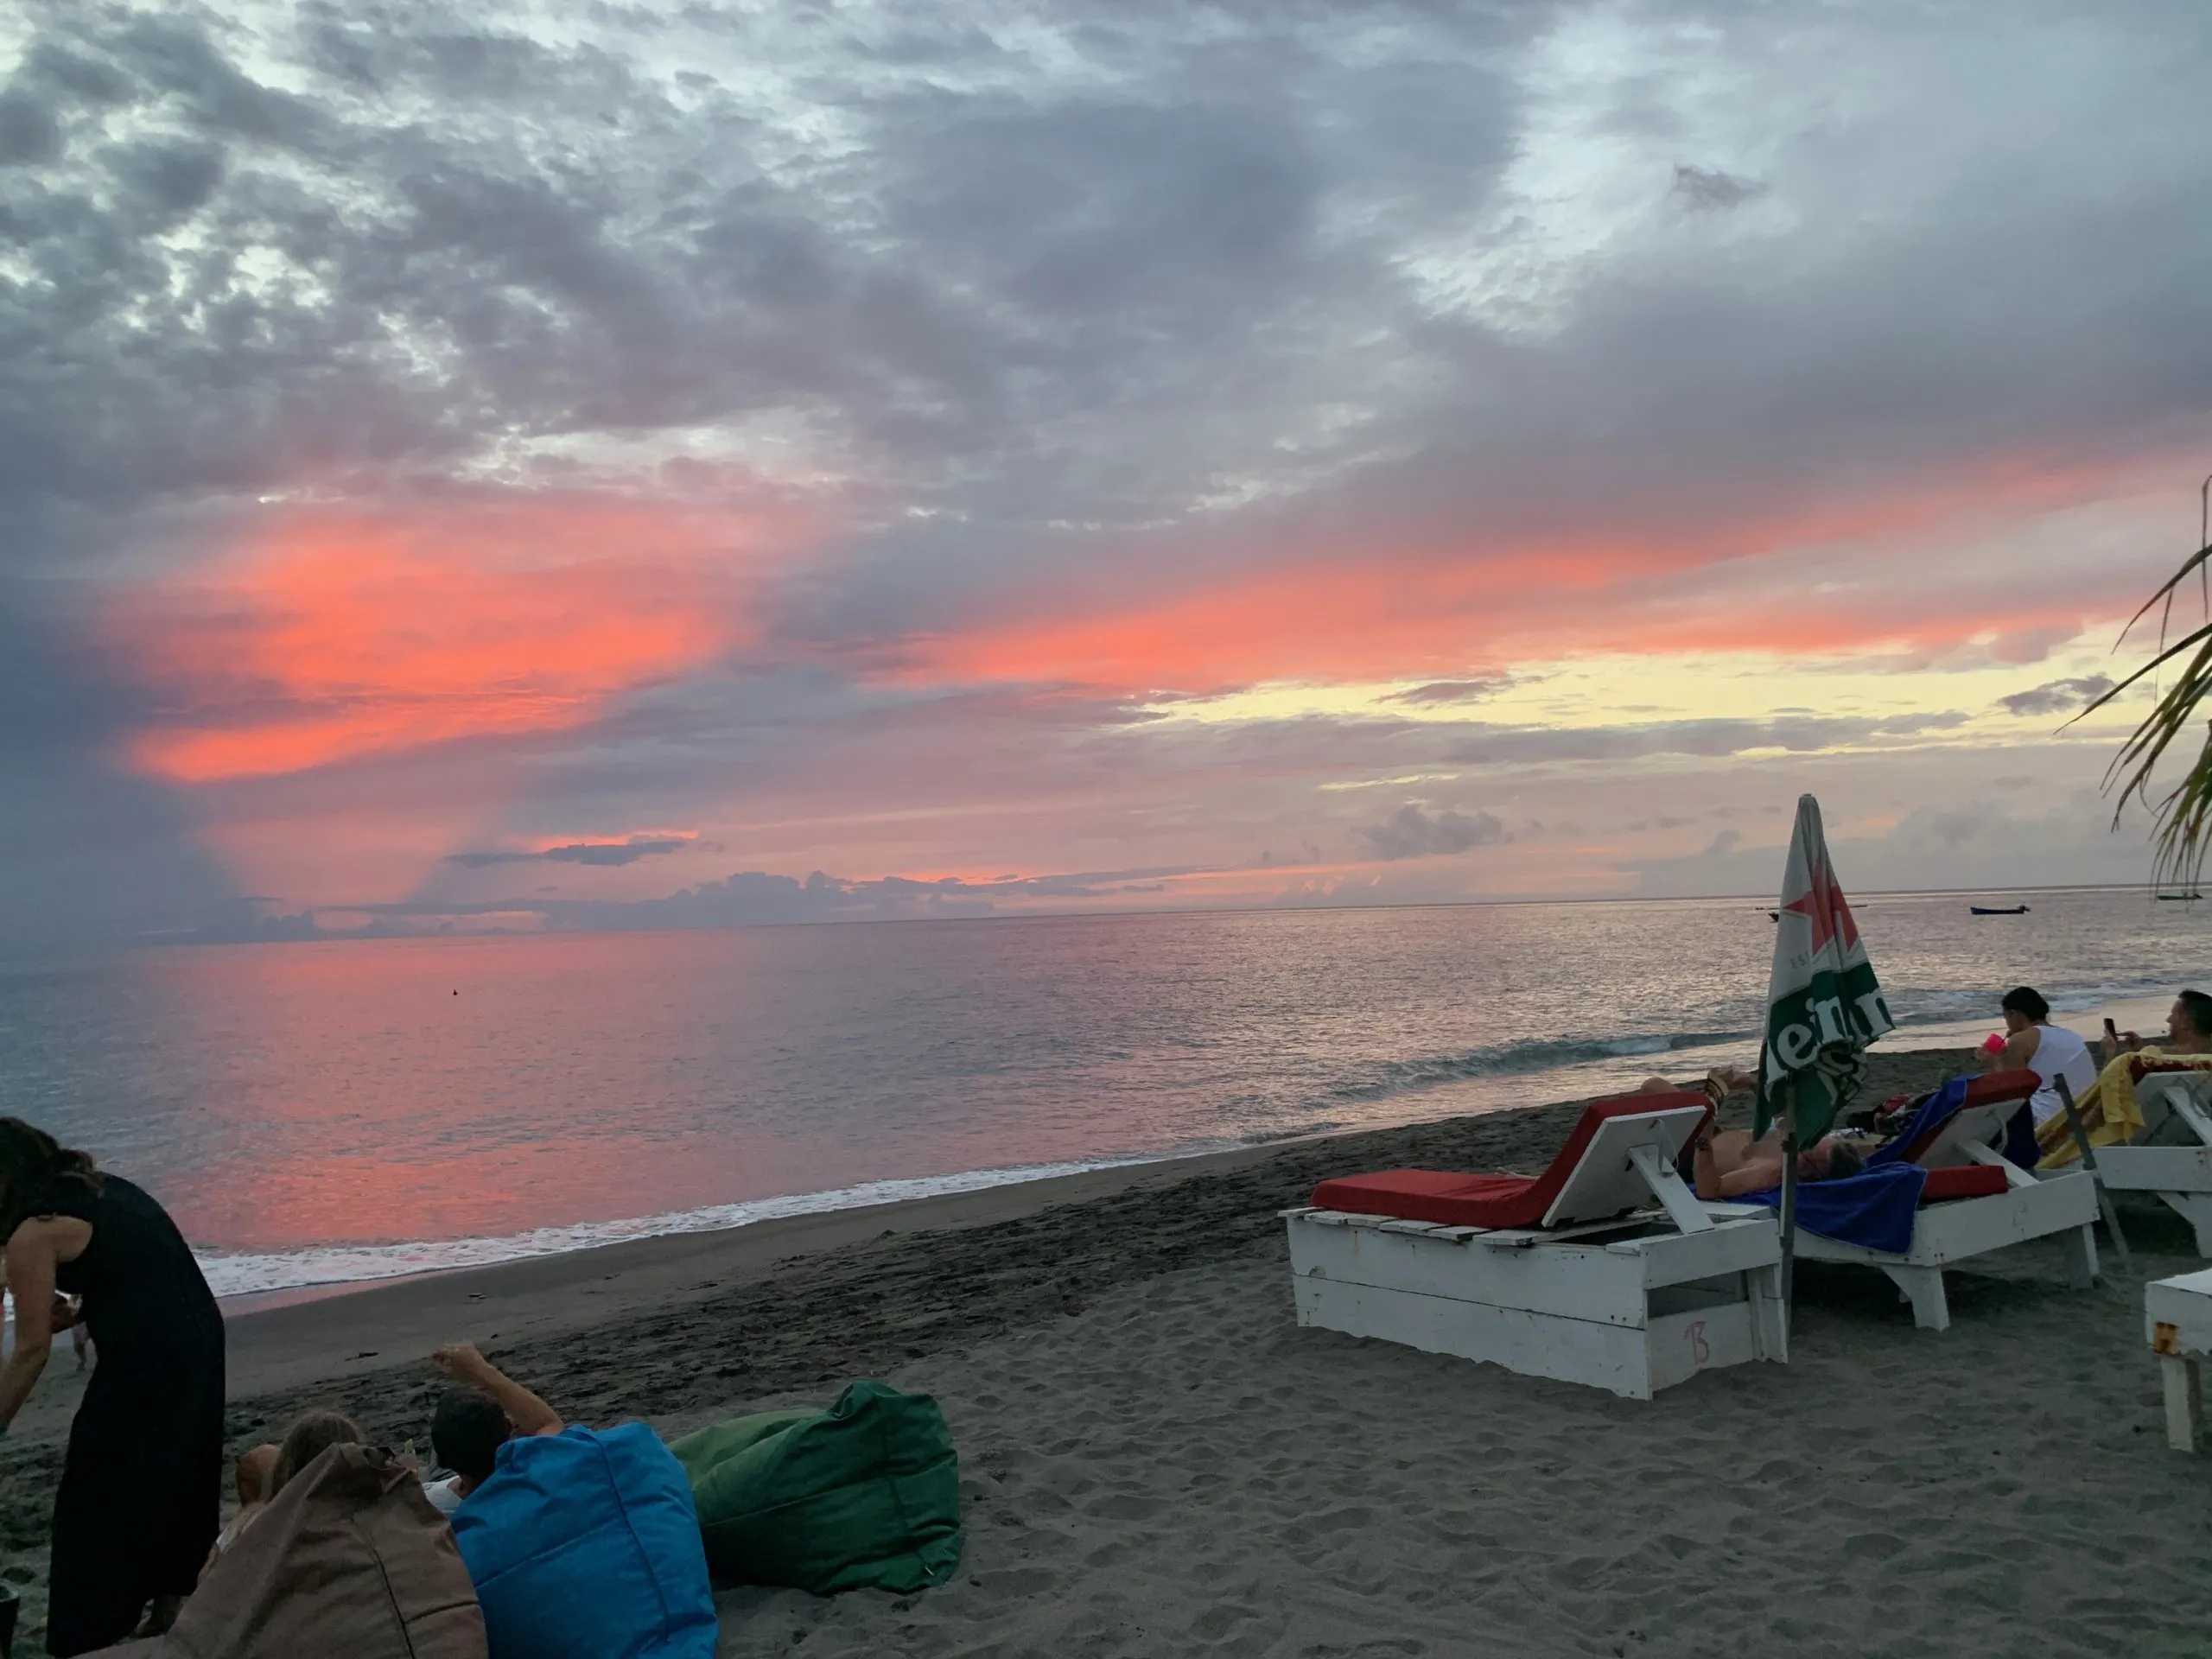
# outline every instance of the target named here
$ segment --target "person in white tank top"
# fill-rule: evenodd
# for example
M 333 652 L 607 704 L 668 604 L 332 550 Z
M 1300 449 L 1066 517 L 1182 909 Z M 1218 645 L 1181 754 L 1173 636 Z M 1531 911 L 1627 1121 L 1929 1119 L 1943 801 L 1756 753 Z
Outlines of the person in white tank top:
M 2062 1076 L 2077 1101 L 2097 1080 L 2098 1068 L 2083 1039 L 2071 1030 L 2046 1024 L 2050 1012 L 2048 1002 L 2032 988 L 2018 987 L 2005 994 L 2001 1005 L 2009 1037 L 2001 1049 L 1983 1056 L 1983 1070 L 1992 1071 L 2024 1068 L 2035 1071 L 2040 1084 L 2030 1101 L 2038 1127 L 2063 1112 L 2063 1104 L 2056 1083 Z

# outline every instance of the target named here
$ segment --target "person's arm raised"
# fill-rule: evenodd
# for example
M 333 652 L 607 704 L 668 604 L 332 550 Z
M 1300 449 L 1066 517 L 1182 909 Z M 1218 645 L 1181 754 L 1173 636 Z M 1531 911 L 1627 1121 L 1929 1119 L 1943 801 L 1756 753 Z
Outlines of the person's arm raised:
M 471 1344 L 459 1344 L 439 1348 L 431 1357 L 433 1364 L 453 1379 L 480 1389 L 498 1401 L 519 1437 L 558 1434 L 565 1426 L 563 1418 L 542 1398 L 505 1376 Z

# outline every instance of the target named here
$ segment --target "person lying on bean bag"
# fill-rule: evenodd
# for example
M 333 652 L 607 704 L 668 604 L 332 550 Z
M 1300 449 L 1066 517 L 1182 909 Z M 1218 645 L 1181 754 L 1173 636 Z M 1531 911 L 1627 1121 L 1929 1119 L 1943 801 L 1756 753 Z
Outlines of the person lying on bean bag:
M 452 1529 L 482 1605 L 491 1659 L 712 1659 L 719 1633 L 699 1527 L 685 1471 L 648 1426 L 632 1422 L 601 1431 L 565 1423 L 542 1399 L 506 1377 L 472 1347 L 440 1349 L 435 1363 L 462 1384 L 441 1400 L 431 1434 L 436 1459 L 454 1471 Z
M 287 1473 L 249 1527 L 240 1531 L 209 1569 L 166 1635 L 99 1649 L 104 1659 L 486 1659 L 485 1622 L 454 1535 L 427 1501 L 412 1468 L 385 1449 L 327 1437 L 325 1430 L 346 1420 L 324 1412 L 302 1421 L 309 1432 L 288 1437 L 287 1446 L 305 1452 L 310 1435 L 323 1440 L 304 1465 Z

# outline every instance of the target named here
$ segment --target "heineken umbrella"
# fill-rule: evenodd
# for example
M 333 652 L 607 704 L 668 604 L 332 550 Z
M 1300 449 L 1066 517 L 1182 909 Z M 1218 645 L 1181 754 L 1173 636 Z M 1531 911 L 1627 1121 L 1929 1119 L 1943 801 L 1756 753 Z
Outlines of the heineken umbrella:
M 1792 1274 L 1798 1150 L 1825 1135 L 1858 1086 L 1864 1048 L 1894 1027 L 1845 896 L 1835 881 L 1816 798 L 1802 796 L 1785 869 L 1769 993 L 1765 1044 L 1763 1054 L 1755 1132 L 1763 1136 L 1778 1118 L 1785 1127 L 1782 1215 L 1783 1294 L 1787 1302 Z

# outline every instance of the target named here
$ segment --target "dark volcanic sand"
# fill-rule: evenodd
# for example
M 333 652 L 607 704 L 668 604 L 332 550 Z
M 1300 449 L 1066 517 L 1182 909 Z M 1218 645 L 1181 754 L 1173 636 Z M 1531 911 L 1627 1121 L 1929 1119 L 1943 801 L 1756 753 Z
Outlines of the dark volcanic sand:
M 800 1396 L 825 1396 L 837 1385 L 1073 1314 L 1116 1288 L 1189 1268 L 1281 1254 L 1279 1210 L 1304 1201 L 1316 1180 L 1337 1173 L 1399 1166 L 1534 1171 L 1549 1161 L 1581 1105 L 1568 1103 L 1284 1144 L 1274 1149 L 1128 1173 L 1124 1190 L 949 1230 L 931 1230 L 931 1200 L 899 1208 L 910 1229 L 723 1274 L 708 1255 L 702 1281 L 683 1289 L 658 1286 L 586 1324 L 512 1344 L 485 1340 L 486 1329 L 515 1323 L 520 1298 L 504 1289 L 441 1338 L 479 1340 L 499 1364 L 580 1422 L 648 1417 L 667 1432 Z M 442 1382 L 423 1361 L 423 1352 L 378 1368 L 336 1364 L 308 1383 L 255 1391 L 233 1362 L 231 1449 L 276 1439 L 302 1409 L 334 1402 L 354 1416 L 373 1440 L 427 1446 L 429 1416 Z M 51 1504 L 62 1447 L 51 1429 L 0 1442 L 0 1571 L 26 1595 L 19 1652 L 35 1649 Z M 1871 1055 L 1864 1100 L 1926 1087 L 1972 1065 L 1970 1052 Z M 442 1277 L 447 1286 L 527 1283 L 628 1248 Z M 359 1312 L 359 1348 L 378 1346 L 378 1290 L 324 1305 Z M 44 1394 L 68 1385 L 66 1344 L 40 1385 Z M 251 1322 L 280 1314 L 251 1314 L 232 1324 L 234 1357 Z M 1018 1211 L 1022 1189 L 1007 1188 L 997 1202 Z M 695 1255 L 715 1239 L 741 1240 L 743 1230 L 692 1243 Z

